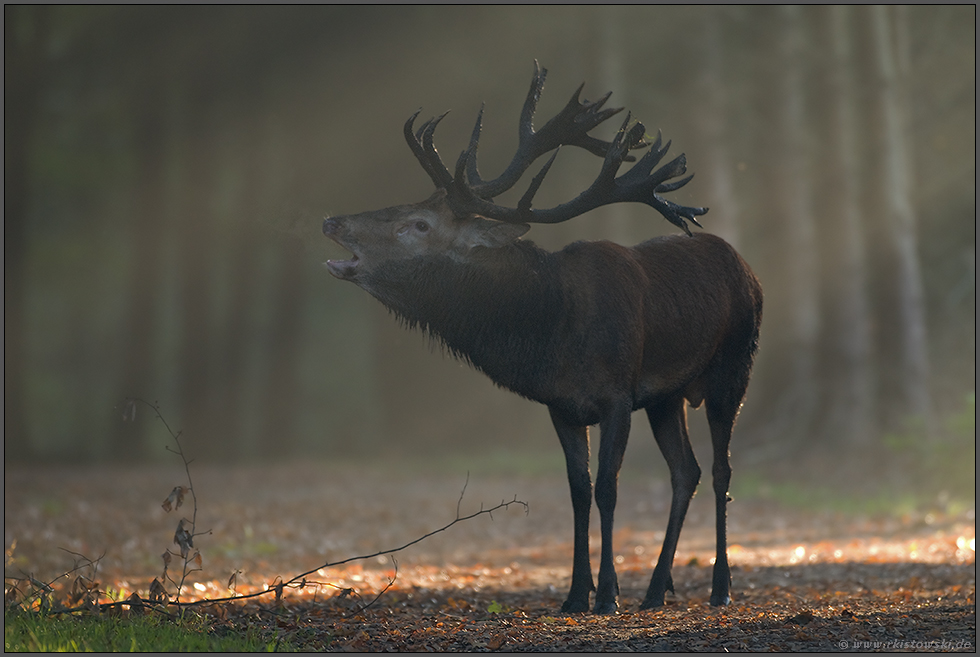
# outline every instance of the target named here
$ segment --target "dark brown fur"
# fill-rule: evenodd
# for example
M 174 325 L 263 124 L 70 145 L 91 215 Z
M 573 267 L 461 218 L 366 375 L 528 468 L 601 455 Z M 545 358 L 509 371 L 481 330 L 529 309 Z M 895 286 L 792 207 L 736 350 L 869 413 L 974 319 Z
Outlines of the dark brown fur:
M 630 248 L 607 242 L 578 242 L 552 254 L 517 238 L 527 229 L 478 217 L 455 218 L 441 191 L 422 203 L 326 219 L 323 232 L 354 253 L 352 260 L 327 262 L 332 274 L 366 289 L 407 322 L 441 339 L 455 355 L 465 359 L 502 386 L 547 405 L 565 453 L 574 513 L 574 555 L 572 583 L 563 611 L 588 611 L 591 591 L 596 590 L 594 612 L 611 613 L 617 608 L 618 585 L 613 562 L 612 536 L 617 480 L 628 438 L 632 411 L 644 409 L 671 473 L 673 496 L 665 541 L 642 607 L 661 606 L 666 590 L 673 590 L 670 569 L 684 517 L 701 473 L 688 439 L 685 402 L 697 407 L 705 403 L 713 444 L 713 480 L 717 514 L 717 550 L 711 604 L 728 604 L 730 576 L 727 560 L 725 517 L 731 471 L 728 451 L 732 429 L 745 393 L 758 341 L 763 292 L 748 266 L 726 242 L 709 234 L 661 237 Z M 594 493 L 601 519 L 602 546 L 597 589 L 593 584 L 588 547 L 588 530 L 593 488 L 589 471 L 589 425 L 602 428 Z

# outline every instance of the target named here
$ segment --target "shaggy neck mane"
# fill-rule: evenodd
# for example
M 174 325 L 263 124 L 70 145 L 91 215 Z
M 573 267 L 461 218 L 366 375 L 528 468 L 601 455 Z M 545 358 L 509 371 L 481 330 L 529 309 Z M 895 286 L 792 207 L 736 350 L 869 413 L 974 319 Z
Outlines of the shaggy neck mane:
M 421 257 L 385 263 L 366 282 L 365 288 L 411 327 L 417 327 L 444 343 L 453 355 L 468 362 L 485 373 L 499 385 L 533 398 L 532 384 L 541 370 L 552 367 L 555 361 L 554 343 L 563 313 L 564 300 L 553 255 L 529 242 L 519 241 L 507 247 L 493 250 L 476 247 L 463 262 L 446 255 Z

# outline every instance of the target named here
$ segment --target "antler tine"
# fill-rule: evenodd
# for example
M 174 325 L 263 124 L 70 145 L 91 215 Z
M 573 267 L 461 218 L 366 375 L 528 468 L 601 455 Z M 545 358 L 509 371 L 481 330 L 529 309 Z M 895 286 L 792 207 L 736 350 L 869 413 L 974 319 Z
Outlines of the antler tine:
M 518 212 L 523 215 L 530 212 L 532 200 L 539 188 L 555 160 L 561 148 L 560 146 L 554 150 L 552 155 L 541 170 L 535 176 L 525 193 L 520 200 L 517 207 Z
M 404 127 L 404 134 L 407 142 L 413 153 L 429 177 L 438 185 L 439 178 L 428 159 L 419 138 L 420 134 L 414 133 L 414 122 L 421 110 L 419 110 L 407 121 Z
M 430 158 L 438 159 L 441 165 L 441 159 L 438 155 L 433 143 L 433 138 L 434 132 L 439 123 L 450 113 L 447 111 L 441 115 L 428 120 L 420 129 L 419 134 L 421 137 L 423 147 Z
M 650 149 L 630 171 L 631 175 L 637 175 L 642 173 L 643 176 L 649 175 L 653 169 L 662 159 L 664 155 L 668 152 L 671 142 L 669 141 L 661 148 L 662 140 L 661 132 L 658 130 L 657 136 L 654 142 L 650 145 Z
M 671 183 L 666 183 L 658 185 L 655 189 L 657 194 L 672 192 L 686 185 L 695 176 L 691 174 L 682 179 Z
M 600 157 L 604 157 L 612 143 L 589 136 L 587 132 L 625 109 L 622 107 L 601 109 L 612 95 L 611 91 L 606 93 L 596 101 L 579 101 L 580 94 L 584 87 L 584 82 L 576 91 L 560 114 L 546 124 L 539 133 L 545 133 L 548 129 L 550 124 L 558 119 L 565 113 L 573 113 L 573 122 L 580 127 L 581 133 L 565 142 L 569 145 L 574 145 L 582 148 Z M 632 162 L 636 159 L 626 154 L 624 161 Z M 645 144 L 639 144 L 633 148 L 641 148 Z
M 421 108 L 409 117 L 403 127 L 403 133 L 406 141 L 413 153 L 425 168 L 425 164 L 423 156 L 424 154 L 421 149 L 421 145 L 416 137 L 414 130 L 414 123 L 416 119 L 421 112 Z
M 547 69 L 540 66 L 535 58 L 534 63 L 534 73 L 529 90 L 522 108 L 518 125 L 519 148 L 514 158 L 503 174 L 493 181 L 484 181 L 479 174 L 476 155 L 480 134 L 482 130 L 482 119 L 485 102 L 481 107 L 471 138 L 469 149 L 474 153 L 467 167 L 467 175 L 470 185 L 477 189 L 477 194 L 482 198 L 491 198 L 511 188 L 521 177 L 531 162 L 542 153 L 539 153 L 525 163 L 522 160 L 521 155 L 534 138 L 533 118 L 547 75 Z
M 686 156 L 682 154 L 650 175 L 653 169 L 668 151 L 671 144 L 670 140 L 660 148 L 662 138 L 659 130 L 657 137 L 650 150 L 629 172 L 622 177 L 623 182 L 628 183 L 638 182 L 648 177 L 651 181 L 656 181 L 655 193 L 665 193 L 673 191 L 682 187 L 693 178 L 693 174 L 672 183 L 663 182 L 686 172 Z
M 642 141 L 644 130 L 643 126 L 638 121 L 631 129 L 627 129 L 632 118 L 629 111 L 606 152 L 602 167 L 595 181 L 590 189 L 605 190 L 614 185 L 616 174 L 627 156 L 629 151 Z
M 442 161 L 432 142 L 432 134 L 440 121 L 445 117 L 448 112 L 436 118 L 429 119 L 419 128 L 418 132 L 414 132 L 414 122 L 421 111 L 421 109 L 413 114 L 407 121 L 403 130 L 405 138 L 411 150 L 429 177 L 437 187 L 445 187 L 452 182 L 452 178 Z
M 478 171 L 477 160 L 478 145 L 482 130 L 482 120 L 485 107 L 485 103 L 482 103 L 471 137 L 467 152 L 472 154 L 467 161 L 467 178 L 471 181 L 480 181 L 481 179 Z
M 533 117 L 544 86 L 548 70 L 540 66 L 536 58 L 534 61 L 534 73 L 529 91 L 522 109 L 519 122 L 519 141 L 522 142 L 533 137 L 534 133 L 533 124 Z
M 655 180 L 655 185 L 659 185 L 670 178 L 686 173 L 686 157 L 683 153 L 651 174 L 652 170 L 660 161 L 669 149 L 671 142 L 667 142 L 662 148 L 657 147 L 661 138 L 658 133 L 658 139 L 654 146 L 628 173 L 623 176 L 624 182 L 633 183 L 648 179 Z
M 685 154 L 681 154 L 655 171 L 647 177 L 648 183 L 653 185 L 658 189 L 667 180 L 682 175 L 686 172 L 686 158 Z
M 684 220 L 689 221 L 701 228 L 704 228 L 694 217 L 705 214 L 709 209 L 705 207 L 692 207 L 682 206 L 656 196 L 656 203 L 650 202 L 647 204 L 658 210 L 669 222 L 682 228 L 688 236 L 693 235 Z

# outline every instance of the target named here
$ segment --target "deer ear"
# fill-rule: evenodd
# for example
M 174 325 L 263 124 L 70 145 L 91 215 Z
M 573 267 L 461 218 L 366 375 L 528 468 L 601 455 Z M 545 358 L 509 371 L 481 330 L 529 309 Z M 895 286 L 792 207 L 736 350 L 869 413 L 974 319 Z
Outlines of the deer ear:
M 530 229 L 530 225 L 522 223 L 510 223 L 488 219 L 477 215 L 472 215 L 466 219 L 467 229 L 464 233 L 464 239 L 467 247 L 481 246 L 491 248 L 500 248 L 514 242 Z

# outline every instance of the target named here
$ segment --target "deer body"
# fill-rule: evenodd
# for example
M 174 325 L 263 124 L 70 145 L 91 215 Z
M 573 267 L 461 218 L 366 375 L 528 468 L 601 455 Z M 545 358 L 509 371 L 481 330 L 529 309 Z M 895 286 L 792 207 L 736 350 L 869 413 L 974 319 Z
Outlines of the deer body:
M 453 354 L 471 363 L 499 385 L 547 406 L 565 454 L 574 514 L 574 554 L 572 583 L 563 611 L 587 611 L 593 589 L 595 613 L 615 612 L 619 590 L 615 572 L 612 536 L 618 474 L 623 461 L 633 411 L 644 408 L 671 473 L 673 499 L 664 544 L 642 607 L 662 606 L 665 592 L 673 589 L 670 571 L 681 526 L 701 473 L 688 440 L 685 405 L 706 405 L 714 452 L 713 479 L 716 503 L 718 539 L 711 603 L 728 604 L 729 588 L 725 519 L 730 472 L 728 450 L 732 428 L 747 387 L 761 322 L 762 291 L 748 266 L 727 242 L 707 234 L 691 235 L 682 221 L 705 210 L 672 205 L 656 196 L 659 210 L 689 233 L 653 239 L 630 248 L 607 242 L 578 242 L 552 253 L 520 239 L 534 218 L 529 199 L 550 164 L 546 165 L 517 211 L 502 209 L 502 222 L 472 211 L 496 211 L 469 185 L 478 178 L 474 165 L 463 179 L 464 153 L 453 179 L 431 147 L 431 121 L 412 142 L 411 122 L 405 127 L 409 143 L 439 188 L 426 202 L 325 219 L 322 231 L 354 254 L 350 260 L 326 262 L 331 274 L 361 286 L 404 320 L 443 341 Z M 629 187 L 605 202 L 624 200 L 649 178 L 632 173 L 649 159 L 658 160 L 667 149 L 649 154 L 629 172 L 613 180 L 618 164 L 633 145 L 618 140 L 608 146 L 604 173 L 612 167 L 609 183 L 628 179 Z M 600 513 L 602 541 L 598 586 L 593 585 L 588 546 L 589 518 L 593 493 Z M 590 479 L 588 426 L 599 425 L 601 431 L 595 487 Z M 678 159 L 651 174 L 661 191 L 681 185 L 663 181 L 679 172 Z M 589 190 L 576 213 L 590 209 L 608 193 Z M 564 133 L 561 142 L 582 145 L 582 133 Z M 577 94 L 572 98 L 579 115 L 595 110 L 595 104 L 578 106 Z M 547 209 L 541 221 L 556 221 Z M 469 152 L 475 157 L 475 136 Z

